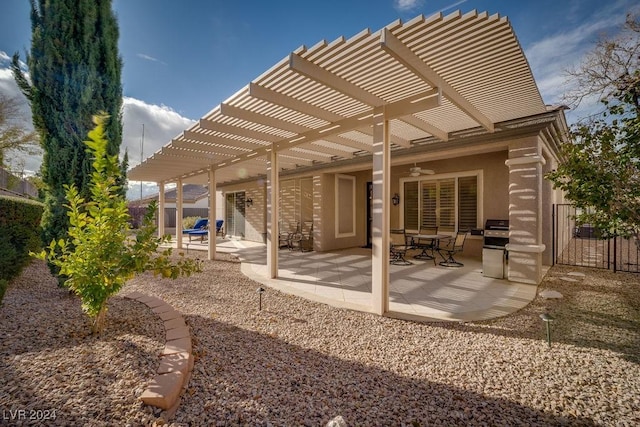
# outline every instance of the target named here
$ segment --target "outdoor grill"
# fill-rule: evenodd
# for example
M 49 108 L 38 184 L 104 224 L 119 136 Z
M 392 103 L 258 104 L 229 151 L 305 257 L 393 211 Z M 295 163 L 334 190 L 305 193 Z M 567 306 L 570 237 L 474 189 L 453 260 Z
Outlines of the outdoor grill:
M 483 247 L 493 249 L 504 249 L 509 242 L 509 220 L 504 220 L 488 219 L 486 222 L 484 232 L 484 238 Z
M 500 278 L 504 278 L 506 266 L 507 256 L 506 246 L 509 242 L 509 220 L 488 219 L 485 224 L 483 247 L 483 275 L 487 277 Z

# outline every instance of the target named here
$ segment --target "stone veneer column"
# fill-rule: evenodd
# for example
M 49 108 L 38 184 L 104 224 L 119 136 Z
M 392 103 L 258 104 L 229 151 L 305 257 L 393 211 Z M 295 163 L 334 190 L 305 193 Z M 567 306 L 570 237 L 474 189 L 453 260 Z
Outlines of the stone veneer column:
M 545 163 L 541 150 L 541 143 L 537 136 L 516 140 L 509 143 L 509 158 L 505 163 L 509 169 L 509 212 L 510 228 L 508 249 L 509 253 L 508 278 L 511 281 L 534 284 L 539 284 L 542 279 L 542 253 L 545 249 L 542 239 L 542 190 L 543 174 L 542 167 Z

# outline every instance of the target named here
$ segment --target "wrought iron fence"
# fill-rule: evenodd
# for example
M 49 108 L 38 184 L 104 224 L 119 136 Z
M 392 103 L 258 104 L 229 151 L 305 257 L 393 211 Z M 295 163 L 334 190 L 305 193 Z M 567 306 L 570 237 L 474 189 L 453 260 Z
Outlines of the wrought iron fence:
M 639 265 L 640 257 L 640 246 L 637 239 L 618 236 L 610 238 L 603 238 L 601 232 L 589 224 L 580 224 L 576 222 L 577 211 L 575 206 L 568 204 L 558 204 L 553 206 L 553 242 L 553 260 L 557 264 L 580 266 L 638 273 L 640 269 Z

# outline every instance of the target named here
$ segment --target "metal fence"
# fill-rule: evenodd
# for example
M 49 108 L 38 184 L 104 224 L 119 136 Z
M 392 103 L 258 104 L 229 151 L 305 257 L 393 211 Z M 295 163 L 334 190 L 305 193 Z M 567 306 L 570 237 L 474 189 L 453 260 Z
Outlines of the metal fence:
M 610 238 L 603 238 L 601 233 L 595 228 L 588 224 L 576 224 L 576 217 L 577 211 L 575 206 L 568 204 L 558 204 L 553 206 L 553 221 L 554 225 L 553 232 L 553 254 L 554 262 L 558 264 L 606 269 L 610 270 L 640 273 L 640 246 L 637 239 L 618 236 Z
M 36 187 L 31 183 L 25 180 L 19 178 L 2 168 L 0 168 L 0 188 L 14 194 L 28 197 L 37 198 L 38 196 L 38 191 Z

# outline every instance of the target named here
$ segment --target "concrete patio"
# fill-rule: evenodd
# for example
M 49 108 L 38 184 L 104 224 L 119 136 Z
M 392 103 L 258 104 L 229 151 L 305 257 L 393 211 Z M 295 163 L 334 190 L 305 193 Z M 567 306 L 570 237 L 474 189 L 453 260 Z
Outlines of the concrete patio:
M 500 317 L 519 310 L 533 300 L 536 294 L 537 286 L 484 277 L 480 259 L 458 258 L 465 266 L 458 268 L 435 266 L 432 261 L 410 259 L 414 263 L 408 266 L 390 265 L 390 275 L 389 316 L 418 321 L 477 321 Z M 326 252 L 302 252 L 283 249 L 279 251 L 279 277 L 275 279 L 268 278 L 266 263 L 266 245 L 247 241 L 218 238 L 216 244 L 217 251 L 223 253 L 234 253 L 242 262 L 242 272 L 253 280 L 275 289 L 334 306 L 369 312 L 371 311 L 371 249 L 357 248 Z M 194 242 L 184 247 L 189 250 L 206 250 L 206 243 Z

